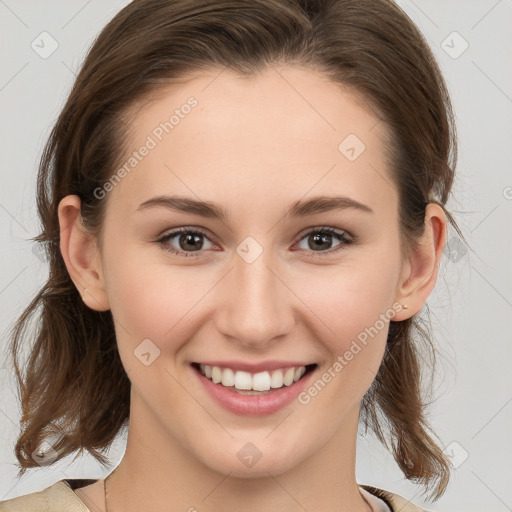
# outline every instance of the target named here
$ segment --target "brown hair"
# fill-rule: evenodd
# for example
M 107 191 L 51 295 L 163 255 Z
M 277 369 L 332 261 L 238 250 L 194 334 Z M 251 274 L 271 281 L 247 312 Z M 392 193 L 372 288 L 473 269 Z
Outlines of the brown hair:
M 43 152 L 38 174 L 37 204 L 43 232 L 32 240 L 43 243 L 49 264 L 49 278 L 12 328 L 12 354 L 21 395 L 22 429 L 14 449 L 23 472 L 38 465 L 31 454 L 51 435 L 59 437 L 53 445 L 59 459 L 77 450 L 87 450 L 104 465 L 109 461 L 102 453 L 129 420 L 130 382 L 119 359 L 111 311 L 97 312 L 86 307 L 68 273 L 59 249 L 58 203 L 65 195 L 76 194 L 81 198 L 83 224 L 101 240 L 101 229 L 106 203 L 93 192 L 112 175 L 125 147 L 129 124 L 125 114 L 136 102 L 186 74 L 211 68 L 229 69 L 251 77 L 266 66 L 279 63 L 295 64 L 325 73 L 332 80 L 361 93 L 380 114 L 390 132 L 391 175 L 399 191 L 399 208 L 403 250 L 409 251 L 423 231 L 426 205 L 432 201 L 440 205 L 458 234 L 464 238 L 445 206 L 452 186 L 456 156 L 455 128 L 448 92 L 436 62 L 424 38 L 406 14 L 390 0 L 134 0 L 110 21 L 91 47 Z M 386 351 L 378 374 L 363 399 L 361 411 L 364 422 L 391 451 L 407 479 L 423 484 L 438 499 L 447 487 L 451 464 L 435 441 L 425 415 L 427 403 L 421 382 L 423 355 L 433 368 L 436 353 L 427 321 L 414 317 L 400 322 L 391 321 Z M 38 324 L 33 345 L 22 376 L 16 360 L 30 320 L 37 313 Z

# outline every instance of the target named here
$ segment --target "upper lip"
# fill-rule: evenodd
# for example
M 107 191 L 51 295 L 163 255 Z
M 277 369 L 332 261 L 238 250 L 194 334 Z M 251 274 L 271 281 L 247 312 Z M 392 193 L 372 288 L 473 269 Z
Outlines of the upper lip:
M 255 363 L 246 362 L 238 360 L 225 360 L 221 361 L 199 361 L 195 364 L 202 364 L 210 366 L 214 366 L 236 370 L 245 371 L 251 373 L 255 373 L 285 368 L 307 366 L 315 363 L 300 362 L 292 361 L 284 361 L 272 360 Z

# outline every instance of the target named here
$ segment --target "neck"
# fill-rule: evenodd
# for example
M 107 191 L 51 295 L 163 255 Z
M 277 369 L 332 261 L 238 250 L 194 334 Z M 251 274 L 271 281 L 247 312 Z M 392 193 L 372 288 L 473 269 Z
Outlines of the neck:
M 340 431 L 334 433 L 327 443 L 298 462 L 288 461 L 290 467 L 273 464 L 269 466 L 255 464 L 250 474 L 216 470 L 213 463 L 209 465 L 210 458 L 201 453 L 197 457 L 193 447 L 188 447 L 181 442 L 175 432 L 170 432 L 144 407 L 143 403 L 132 396 L 131 413 L 126 450 L 122 461 L 108 480 L 108 512 L 132 512 L 143 510 L 150 512 L 159 510 L 199 512 L 213 512 L 221 510 L 234 510 L 243 507 L 245 512 L 259 512 L 263 510 L 273 510 L 281 512 L 343 512 L 367 512 L 371 509 L 360 493 L 355 477 L 355 454 L 359 409 L 354 409 Z M 135 418 L 144 418 L 145 422 L 138 422 Z M 263 450 L 262 462 L 267 451 Z M 197 435 L 201 435 L 201 429 L 197 429 Z

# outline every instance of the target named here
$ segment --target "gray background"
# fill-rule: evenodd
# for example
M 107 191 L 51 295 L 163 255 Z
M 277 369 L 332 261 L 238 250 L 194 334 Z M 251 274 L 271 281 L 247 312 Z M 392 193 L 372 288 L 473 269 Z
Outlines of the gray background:
M 512 435 L 511 337 L 512 329 L 512 171 L 512 73 L 510 62 L 512 43 L 512 0 L 403 0 L 399 2 L 424 33 L 440 63 L 452 95 L 458 123 L 460 151 L 454 196 L 449 205 L 474 251 L 467 251 L 450 232 L 450 245 L 443 258 L 438 284 L 429 301 L 436 340 L 444 356 L 436 386 L 438 399 L 430 410 L 429 419 L 456 467 L 446 494 L 434 504 L 424 504 L 419 487 L 405 480 L 390 455 L 371 437 L 360 436 L 357 469 L 358 481 L 395 491 L 432 511 L 498 512 L 512 510 Z M 2 260 L 0 271 L 0 364 L 0 500 L 40 490 L 65 477 L 102 478 L 107 472 L 91 456 L 65 459 L 52 467 L 29 471 L 21 480 L 17 479 L 13 447 L 20 423 L 11 365 L 6 354 L 7 330 L 45 280 L 48 267 L 28 239 L 39 233 L 34 190 L 37 163 L 44 143 L 72 85 L 75 74 L 90 43 L 109 19 L 128 2 L 119 0 L 59 1 L 0 0 L 0 100 L 2 116 L 0 126 L 0 248 Z M 114 467 L 121 458 L 125 447 L 125 433 L 119 435 L 109 454 Z M 59 45 L 51 55 L 44 55 L 54 44 Z

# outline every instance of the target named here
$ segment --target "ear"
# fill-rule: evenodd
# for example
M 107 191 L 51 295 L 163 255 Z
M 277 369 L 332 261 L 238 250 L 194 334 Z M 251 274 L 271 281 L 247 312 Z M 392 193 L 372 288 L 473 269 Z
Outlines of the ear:
M 414 247 L 408 260 L 404 263 L 397 293 L 396 300 L 408 308 L 398 312 L 392 320 L 401 321 L 411 317 L 422 309 L 436 284 L 440 262 L 446 241 L 447 219 L 442 207 L 435 203 L 429 203 L 426 208 L 424 233 L 418 242 L 418 246 Z
M 60 229 L 60 250 L 69 274 L 76 287 L 81 294 L 85 304 L 90 308 L 97 311 L 104 311 L 110 308 L 101 266 L 101 261 L 95 238 L 85 228 L 82 222 L 81 211 L 81 202 L 78 195 L 68 195 L 61 200 L 58 207 L 58 214 Z

